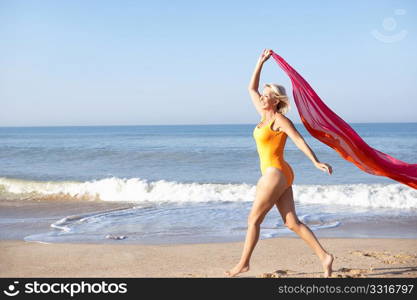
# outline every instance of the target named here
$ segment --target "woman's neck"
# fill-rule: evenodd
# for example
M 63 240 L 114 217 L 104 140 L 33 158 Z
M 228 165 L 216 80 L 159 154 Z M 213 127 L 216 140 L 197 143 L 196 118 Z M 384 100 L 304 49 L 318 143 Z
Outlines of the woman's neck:
M 265 111 L 264 118 L 268 120 L 269 120 L 275 117 L 277 113 L 276 111 L 267 111 L 266 113 Z

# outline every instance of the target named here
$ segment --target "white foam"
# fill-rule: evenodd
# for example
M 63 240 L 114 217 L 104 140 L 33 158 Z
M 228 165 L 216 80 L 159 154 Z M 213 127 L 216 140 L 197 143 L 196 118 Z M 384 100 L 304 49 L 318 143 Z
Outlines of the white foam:
M 74 182 L 70 181 L 54 182 L 29 181 L 25 180 L 5 178 L 0 178 L 0 191 L 3 193 L 10 193 L 26 195 L 28 194 L 45 195 L 58 195 L 107 201 L 148 202 L 185 202 L 230 201 L 249 201 L 253 198 L 255 191 L 255 187 L 247 184 L 210 184 L 188 183 L 180 183 L 173 181 L 167 181 L 163 180 L 150 182 L 144 179 L 137 178 L 125 179 L 113 177 L 104 179 L 84 182 Z
M 255 199 L 256 185 L 242 184 L 182 183 L 162 180 L 152 182 L 139 178 L 118 178 L 114 177 L 91 181 L 81 182 L 68 181 L 54 182 L 32 181 L 0 177 L 0 198 L 8 193 L 21 194 L 23 200 L 27 195 L 36 196 L 55 196 L 70 197 L 80 199 L 110 201 L 122 201 L 138 203 L 143 202 L 159 203 L 166 202 L 196 202 L 219 201 L 251 201 Z M 339 205 L 345 205 L 376 208 L 388 208 L 417 209 L 417 190 L 401 184 L 349 184 L 345 185 L 293 185 L 294 197 L 296 202 L 308 204 Z
M 327 205 L 331 204 L 340 205 L 345 205 L 372 208 L 388 208 L 417 209 L 417 190 L 402 184 L 348 184 L 346 185 L 296 185 L 295 199 L 301 203 L 310 204 L 322 204 Z

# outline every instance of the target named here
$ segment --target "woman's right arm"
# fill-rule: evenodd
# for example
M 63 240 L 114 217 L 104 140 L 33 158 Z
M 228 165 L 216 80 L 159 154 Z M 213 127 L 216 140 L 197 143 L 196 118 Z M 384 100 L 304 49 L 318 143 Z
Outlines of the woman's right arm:
M 254 90 L 258 91 L 260 76 L 261 71 L 264 62 L 259 59 L 257 62 L 254 70 L 249 84 L 248 87 L 249 90 Z
M 269 58 L 272 53 L 272 51 L 268 49 L 264 49 L 264 50 L 258 60 L 252 75 L 250 82 L 248 86 L 248 90 L 251 97 L 253 103 L 259 114 L 263 113 L 260 102 L 260 96 L 261 96 L 258 90 L 261 70 L 265 61 Z

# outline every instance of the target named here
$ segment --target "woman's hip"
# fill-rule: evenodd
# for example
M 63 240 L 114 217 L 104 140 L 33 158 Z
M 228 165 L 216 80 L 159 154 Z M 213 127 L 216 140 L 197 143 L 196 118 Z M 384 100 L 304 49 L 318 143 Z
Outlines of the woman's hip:
M 294 179 L 294 174 L 293 170 L 289 164 L 285 161 L 280 161 L 278 162 L 273 162 L 266 164 L 261 165 L 262 176 L 265 177 L 270 177 L 272 180 L 275 176 L 275 180 L 277 184 L 280 181 L 276 178 L 282 177 L 282 175 L 286 178 L 287 184 L 287 185 L 291 185 Z

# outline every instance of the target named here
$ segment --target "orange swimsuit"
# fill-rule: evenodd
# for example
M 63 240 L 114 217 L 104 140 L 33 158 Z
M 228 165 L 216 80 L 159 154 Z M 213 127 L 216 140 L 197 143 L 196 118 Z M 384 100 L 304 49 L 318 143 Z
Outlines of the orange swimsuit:
M 287 180 L 287 187 L 292 185 L 294 178 L 294 174 L 292 169 L 288 163 L 284 159 L 284 149 L 287 137 L 287 134 L 283 131 L 275 131 L 270 127 L 275 118 L 269 122 L 269 124 L 259 128 L 258 127 L 259 124 L 255 127 L 253 132 L 253 136 L 256 142 L 258 154 L 259 154 L 261 173 L 264 174 L 266 169 L 271 166 L 277 168 L 283 172 Z M 265 119 L 263 116 L 261 122 Z

